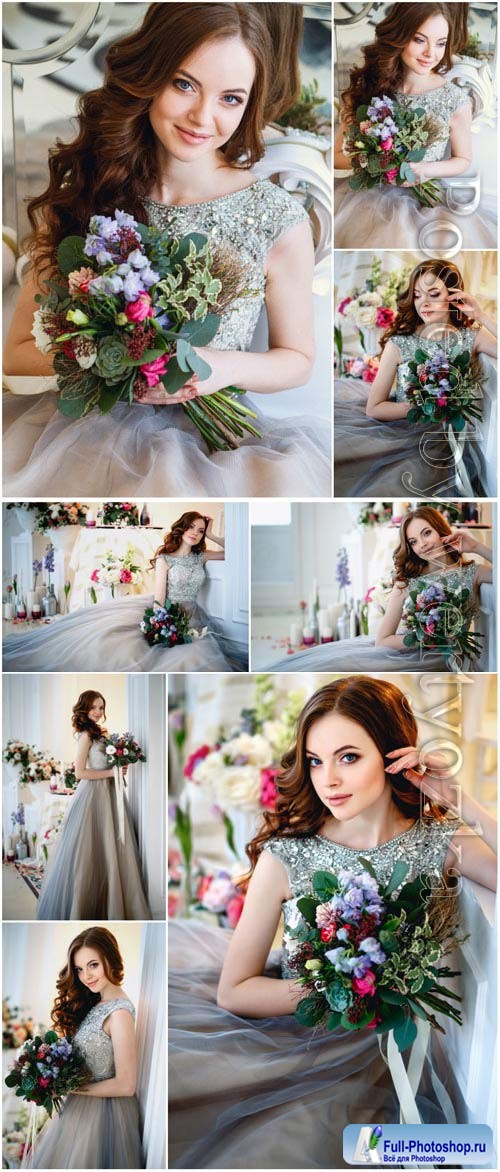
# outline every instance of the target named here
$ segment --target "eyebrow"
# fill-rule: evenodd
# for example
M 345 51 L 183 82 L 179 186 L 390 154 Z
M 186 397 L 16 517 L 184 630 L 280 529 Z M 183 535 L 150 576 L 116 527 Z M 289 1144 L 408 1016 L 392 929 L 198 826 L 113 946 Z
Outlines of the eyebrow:
M 225 90 L 221 92 L 226 93 L 240 93 L 244 95 L 248 95 L 248 91 L 241 87 L 230 87 Z M 201 84 L 198 79 L 191 75 L 186 71 L 179 69 L 176 73 L 181 74 L 189 80 L 193 82 L 198 85 L 202 85 Z
M 359 748 L 353 745 L 345 745 L 341 747 L 334 750 L 333 751 L 332 755 L 336 755 L 349 749 L 355 749 L 356 751 L 360 751 Z M 306 754 L 313 756 L 318 756 L 318 754 L 313 752 L 313 750 L 306 749 Z
M 425 286 L 425 291 L 429 292 L 435 289 L 439 290 L 439 288 L 436 283 L 434 283 L 430 286 Z M 416 286 L 415 291 L 416 292 L 422 292 L 422 290 L 417 287 Z

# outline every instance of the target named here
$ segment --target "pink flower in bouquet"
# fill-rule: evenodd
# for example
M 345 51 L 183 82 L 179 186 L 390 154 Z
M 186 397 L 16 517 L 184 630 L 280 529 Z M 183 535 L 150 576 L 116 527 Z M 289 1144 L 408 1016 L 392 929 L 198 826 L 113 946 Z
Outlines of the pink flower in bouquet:
M 386 328 L 392 324 L 395 318 L 395 312 L 387 306 L 377 307 L 376 316 L 376 326 L 382 328 Z
M 371 1021 L 366 1024 L 366 1028 L 369 1029 L 374 1029 L 379 1024 L 379 1020 L 376 1015 L 371 1019 Z
M 442 407 L 442 406 L 446 406 L 447 402 L 447 398 L 446 395 L 439 395 L 441 396 L 437 396 L 436 401 L 437 406 Z
M 364 976 L 360 978 L 354 978 L 352 985 L 353 991 L 361 995 L 366 995 L 373 996 L 375 990 L 376 980 L 374 973 L 369 969 Z
M 143 321 L 148 317 L 153 317 L 152 297 L 147 293 L 141 293 L 135 301 L 127 303 L 124 312 L 129 322 L 135 323 L 139 323 Z
M 322 928 L 320 933 L 321 939 L 324 943 L 330 943 L 333 939 L 335 935 L 335 927 L 331 924 L 330 926 Z
M 393 140 L 391 136 L 388 137 L 380 143 L 382 150 L 387 152 L 391 150 L 393 146 Z
M 99 582 L 99 570 L 95 569 L 90 576 L 91 581 L 95 582 Z
M 366 383 L 372 383 L 375 379 L 378 372 L 376 368 L 372 367 L 368 367 L 363 370 L 362 376 L 362 380 Z
M 353 299 L 353 298 L 349 296 L 343 299 L 338 306 L 338 310 L 339 314 L 343 315 L 345 314 L 345 310 L 347 306 Z
M 364 368 L 364 363 L 363 359 L 359 357 L 348 361 L 347 366 L 348 373 L 353 377 L 359 377 L 362 375 Z
M 234 929 L 236 926 L 241 916 L 245 900 L 245 896 L 238 893 L 229 900 L 227 905 L 226 912 L 230 928 Z
M 51 1081 L 50 1077 L 46 1076 L 40 1076 L 38 1079 L 38 1085 L 44 1088 L 45 1088 L 49 1085 Z
M 80 294 L 87 294 L 89 290 L 89 282 L 94 279 L 96 275 L 94 271 L 89 268 L 83 267 L 78 270 L 74 270 L 68 275 L 69 293 L 73 296 Z
M 275 782 L 276 777 L 280 774 L 280 767 L 266 767 L 261 769 L 261 776 L 260 774 L 261 786 L 260 799 L 262 806 L 273 811 L 276 807 L 276 803 L 278 795 L 278 791 Z
M 123 568 L 120 573 L 120 583 L 128 583 L 132 582 L 132 574 L 129 569 Z
M 191 780 L 193 779 L 193 774 L 197 764 L 212 752 L 212 748 L 208 745 L 204 744 L 189 756 L 183 771 L 184 776 Z
M 233 885 L 229 876 L 221 875 L 218 877 L 211 877 L 211 881 L 203 897 L 203 906 L 214 913 L 220 913 L 226 911 L 229 900 L 233 897 Z
M 435 628 L 436 626 L 435 622 L 431 620 L 428 620 L 425 625 L 425 633 L 427 634 L 431 634 L 431 635 L 435 632 Z
M 140 370 L 146 379 L 149 388 L 155 386 L 160 382 L 160 377 L 165 372 L 170 356 L 163 355 L 150 362 L 145 364 L 140 367 Z
M 385 179 L 388 183 L 393 184 L 397 178 L 398 172 L 398 168 L 393 168 L 385 172 Z

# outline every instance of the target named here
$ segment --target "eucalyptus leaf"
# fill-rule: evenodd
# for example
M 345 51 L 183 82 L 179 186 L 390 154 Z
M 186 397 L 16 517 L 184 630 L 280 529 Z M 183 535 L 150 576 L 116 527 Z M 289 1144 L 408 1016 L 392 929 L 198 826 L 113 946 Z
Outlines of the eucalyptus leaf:
M 88 265 L 89 259 L 84 252 L 85 238 L 76 235 L 72 235 L 65 238 L 58 246 L 57 253 L 58 266 L 65 276 L 68 276 L 72 271 Z
M 404 1023 L 394 1028 L 394 1038 L 400 1052 L 402 1052 L 412 1045 L 417 1036 L 417 1027 L 415 1022 L 412 1017 L 407 1017 Z
M 217 331 L 220 321 L 219 315 L 213 314 L 207 314 L 203 322 L 188 321 L 184 322 L 179 332 L 178 336 L 183 338 L 188 341 L 193 345 L 204 346 L 208 345 L 213 339 Z
M 308 896 L 304 896 L 297 900 L 297 907 L 306 921 L 308 923 L 314 927 L 316 927 L 316 909 L 318 905 L 318 901 Z

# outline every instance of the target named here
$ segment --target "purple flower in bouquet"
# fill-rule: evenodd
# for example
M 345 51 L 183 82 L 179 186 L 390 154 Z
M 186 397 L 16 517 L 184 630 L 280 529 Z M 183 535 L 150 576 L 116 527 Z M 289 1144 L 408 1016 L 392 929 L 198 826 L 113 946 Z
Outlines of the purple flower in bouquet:
M 349 561 L 348 555 L 346 547 L 341 547 L 338 552 L 337 558 L 336 579 L 341 590 L 351 584 Z

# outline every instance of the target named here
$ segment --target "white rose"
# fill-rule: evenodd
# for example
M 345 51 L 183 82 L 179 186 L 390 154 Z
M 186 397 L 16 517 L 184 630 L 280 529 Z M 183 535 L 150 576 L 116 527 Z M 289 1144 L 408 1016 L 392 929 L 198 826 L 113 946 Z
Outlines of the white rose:
M 37 309 L 34 314 L 33 326 L 31 333 L 35 340 L 36 347 L 43 353 L 49 353 L 52 345 L 52 340 L 43 327 L 41 310 Z
M 356 316 L 356 324 L 361 327 L 371 327 L 375 325 L 376 321 L 376 307 L 370 306 L 363 307 L 360 307 Z
M 354 316 L 359 308 L 359 299 L 353 299 L 346 305 L 343 311 L 343 317 L 349 317 Z
M 253 765 L 246 765 L 242 766 L 232 766 L 226 767 L 214 778 L 216 795 L 221 804 L 228 803 L 252 809 L 259 805 L 260 793 L 260 767 Z
M 241 756 L 248 757 L 249 763 L 261 766 L 269 765 L 272 760 L 272 751 L 268 740 L 260 734 L 253 734 L 243 733 L 228 742 L 223 746 L 223 752 L 227 753 L 234 759 Z
M 359 301 L 360 306 L 380 306 L 382 303 L 382 298 L 378 292 L 370 291 L 364 293 L 360 296 Z
M 129 755 L 129 753 L 127 749 L 125 747 L 123 750 L 123 755 Z
M 193 777 L 193 781 L 197 784 L 206 785 L 211 785 L 219 773 L 225 768 L 223 763 L 221 750 L 218 750 L 211 753 L 197 764 L 194 770 Z
M 108 745 L 106 748 L 106 754 L 110 756 L 112 756 L 116 754 L 116 748 L 112 745 Z

